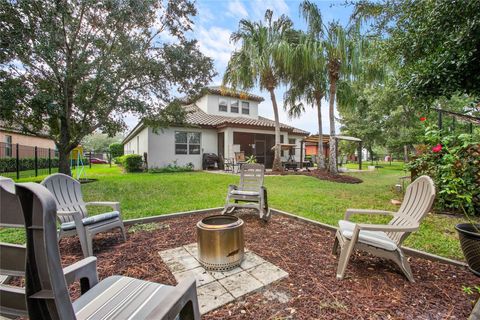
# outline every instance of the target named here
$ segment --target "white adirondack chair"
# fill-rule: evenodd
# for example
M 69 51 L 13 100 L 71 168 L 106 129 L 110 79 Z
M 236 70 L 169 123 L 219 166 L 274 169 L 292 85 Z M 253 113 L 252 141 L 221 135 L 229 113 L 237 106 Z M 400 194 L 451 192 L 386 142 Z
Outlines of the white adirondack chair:
M 57 206 L 57 216 L 61 224 L 58 236 L 59 241 L 63 237 L 78 234 L 84 256 L 87 257 L 93 255 L 92 240 L 94 235 L 101 232 L 117 228 L 122 232 L 124 240 L 126 240 L 126 234 L 123 222 L 121 217 L 120 202 L 84 202 L 79 182 L 68 175 L 58 173 L 50 175 L 40 183 L 44 186 L 51 192 L 55 199 Z M 89 217 L 87 211 L 87 206 L 104 206 L 111 207 L 113 211 Z
M 410 233 L 418 230 L 420 223 L 429 211 L 433 203 L 435 196 L 435 187 L 431 178 L 427 176 L 421 176 L 408 186 L 401 206 L 398 212 L 392 212 L 380 210 L 347 209 L 345 216 L 345 220 L 340 220 L 333 249 L 333 253 L 337 255 L 340 248 L 340 255 L 337 270 L 337 279 L 343 279 L 349 259 L 354 249 L 358 249 L 369 252 L 377 256 L 393 260 L 400 268 L 410 282 L 414 282 L 413 275 L 409 264 L 401 248 L 401 244 Z M 356 223 L 349 221 L 350 217 L 354 214 L 372 214 L 393 215 L 392 219 L 387 225 L 383 225 Z

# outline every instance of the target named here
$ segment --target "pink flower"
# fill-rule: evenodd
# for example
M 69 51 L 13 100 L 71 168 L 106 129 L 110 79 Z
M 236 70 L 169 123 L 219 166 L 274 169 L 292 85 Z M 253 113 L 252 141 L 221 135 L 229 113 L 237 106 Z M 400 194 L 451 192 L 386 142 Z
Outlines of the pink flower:
M 437 146 L 432 147 L 432 151 L 435 153 L 437 153 L 441 151 L 442 149 L 442 145 L 440 144 L 435 145 Z
M 424 122 L 424 120 L 425 122 L 427 118 L 425 117 L 420 117 L 420 121 Z

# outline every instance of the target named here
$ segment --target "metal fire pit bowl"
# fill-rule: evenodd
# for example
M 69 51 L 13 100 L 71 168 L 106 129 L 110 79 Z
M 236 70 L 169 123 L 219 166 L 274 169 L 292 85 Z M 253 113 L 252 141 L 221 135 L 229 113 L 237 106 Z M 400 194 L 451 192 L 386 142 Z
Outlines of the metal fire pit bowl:
M 224 215 L 215 215 L 204 218 L 197 223 L 197 235 L 198 257 L 199 261 L 206 270 L 217 271 L 228 271 L 240 265 L 244 256 L 244 221 L 234 216 Z

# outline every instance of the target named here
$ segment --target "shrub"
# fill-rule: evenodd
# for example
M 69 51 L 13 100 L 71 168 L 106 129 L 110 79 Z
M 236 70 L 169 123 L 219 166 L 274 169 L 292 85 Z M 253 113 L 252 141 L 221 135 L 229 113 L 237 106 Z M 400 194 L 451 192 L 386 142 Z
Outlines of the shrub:
M 110 144 L 109 148 L 110 154 L 112 159 L 118 157 L 123 156 L 124 154 L 124 148 L 122 144 L 120 143 L 112 143 L 114 144 Z
M 149 169 L 149 172 L 156 173 L 165 173 L 182 172 L 186 172 L 193 171 L 194 167 L 193 163 L 189 163 L 185 166 L 181 166 L 177 165 L 176 161 L 173 163 L 161 168 L 153 168 Z
M 116 163 L 124 167 L 125 171 L 128 172 L 137 172 L 142 171 L 143 161 L 142 156 L 140 155 L 134 154 L 130 154 L 128 155 L 124 155 L 116 158 Z
M 443 132 L 441 136 L 439 131 L 434 128 L 426 128 L 424 142 L 426 146 L 420 153 L 417 159 L 413 160 L 408 166 L 412 171 L 412 175 L 417 176 L 424 174 L 430 176 L 434 180 L 437 190 L 437 195 L 435 205 L 435 209 L 442 211 L 448 211 L 463 212 L 462 207 L 469 215 L 480 215 L 480 140 L 477 136 L 470 134 L 464 134 L 456 135 L 451 133 L 447 134 Z
M 0 172 L 16 172 L 16 158 L 0 158 Z M 35 160 L 32 156 L 32 158 L 25 158 L 19 159 L 19 170 L 21 171 L 30 170 L 34 170 L 35 166 Z M 48 158 L 37 158 L 37 165 L 38 169 L 44 169 L 49 167 L 49 162 Z M 51 158 L 51 168 L 58 167 L 58 158 Z

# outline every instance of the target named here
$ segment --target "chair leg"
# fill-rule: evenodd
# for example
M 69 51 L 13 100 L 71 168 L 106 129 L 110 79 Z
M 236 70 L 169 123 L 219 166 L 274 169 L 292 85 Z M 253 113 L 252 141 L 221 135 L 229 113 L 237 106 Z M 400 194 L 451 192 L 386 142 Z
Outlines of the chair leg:
M 415 282 L 411 268 L 406 256 L 404 255 L 402 251 L 398 250 L 397 250 L 395 254 L 394 259 L 392 259 L 398 266 L 404 274 L 409 281 L 413 283 Z
M 336 255 L 337 256 L 338 256 L 338 252 L 339 242 L 337 237 L 335 237 L 335 241 L 332 249 L 332 254 Z
M 128 240 L 127 239 L 126 232 L 123 222 L 122 223 L 119 227 L 121 231 L 124 241 Z
M 350 240 L 345 240 L 344 244 L 342 246 L 337 268 L 337 274 L 336 276 L 338 280 L 342 280 L 344 277 L 345 272 L 351 255 L 353 251 L 353 248 L 355 244 Z
M 89 235 L 85 235 L 87 234 L 84 232 L 79 232 L 81 233 L 77 233 L 77 234 L 79 238 L 82 250 L 82 252 L 85 258 L 90 256 L 94 254 L 93 253 L 91 249 L 89 251 L 88 247 L 89 247 L 88 241 Z M 90 242 L 91 243 L 91 239 Z M 91 246 L 91 244 L 89 245 Z
M 86 237 L 87 244 L 87 248 L 88 256 L 93 256 L 93 243 L 92 245 L 93 239 L 93 235 L 91 234 L 87 234 Z

